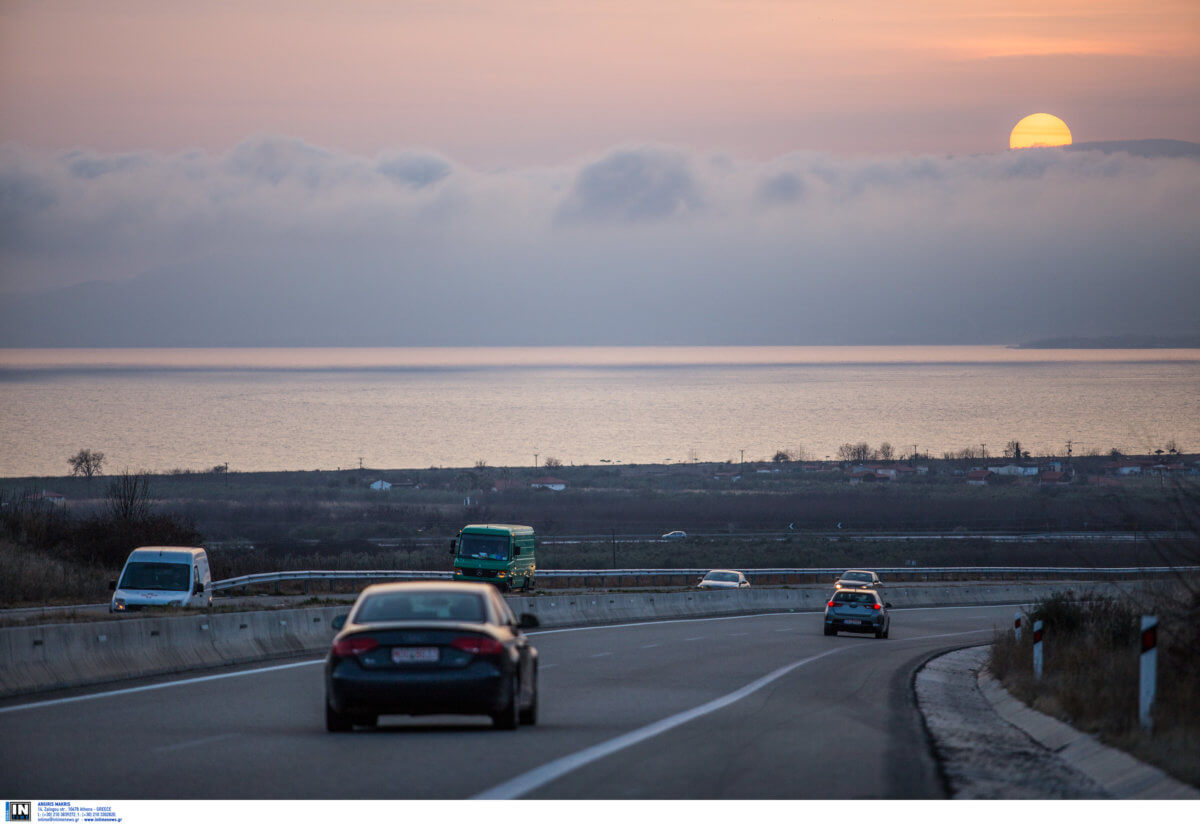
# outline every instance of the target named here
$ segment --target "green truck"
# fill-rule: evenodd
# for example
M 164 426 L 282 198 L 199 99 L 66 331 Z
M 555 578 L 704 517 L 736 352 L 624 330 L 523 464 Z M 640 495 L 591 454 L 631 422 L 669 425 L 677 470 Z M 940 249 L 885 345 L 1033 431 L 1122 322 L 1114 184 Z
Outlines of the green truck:
M 534 588 L 536 565 L 536 538 L 532 526 L 501 524 L 474 524 L 463 527 L 449 545 L 453 556 L 453 580 L 458 581 L 478 581 L 495 584 L 501 591 L 521 590 L 528 592 Z

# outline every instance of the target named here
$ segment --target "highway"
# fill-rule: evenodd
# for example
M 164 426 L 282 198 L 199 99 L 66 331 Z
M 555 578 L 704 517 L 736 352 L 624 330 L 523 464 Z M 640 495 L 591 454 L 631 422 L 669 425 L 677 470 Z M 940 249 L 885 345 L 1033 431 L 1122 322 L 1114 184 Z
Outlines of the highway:
M 996 626 L 1008 626 L 1012 606 L 894 610 L 890 640 L 844 635 L 823 637 L 819 613 L 796 613 L 531 632 L 541 658 L 540 724 L 500 733 L 483 717 L 383 717 L 380 729 L 333 735 L 323 731 L 322 664 L 312 657 L 229 671 L 92 689 L 61 696 L 26 697 L 0 703 L 0 793 L 6 797 L 127 799 L 190 798 L 342 799 L 487 797 L 637 799 L 712 798 L 942 798 L 944 792 L 911 691 L 912 674 L 932 653 L 989 641 Z

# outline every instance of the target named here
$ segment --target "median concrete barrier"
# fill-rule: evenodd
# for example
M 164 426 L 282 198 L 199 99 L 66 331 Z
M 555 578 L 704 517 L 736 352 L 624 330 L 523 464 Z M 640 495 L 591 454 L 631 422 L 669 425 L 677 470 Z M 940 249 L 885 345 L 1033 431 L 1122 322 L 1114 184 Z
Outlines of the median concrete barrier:
M 127 615 L 108 621 L 0 628 L 0 697 L 324 652 L 333 636 L 332 618 L 348 612 L 348 606 L 228 613 L 209 613 L 168 616 Z M 656 592 L 599 592 L 508 597 L 513 612 L 535 614 L 544 628 L 787 611 L 821 611 L 831 591 L 827 584 L 790 588 Z M 881 594 L 898 609 L 909 607 L 1027 603 L 1060 591 L 1117 593 L 1118 585 L 1127 593 L 1129 585 L 1079 582 L 997 583 L 938 582 L 885 587 Z

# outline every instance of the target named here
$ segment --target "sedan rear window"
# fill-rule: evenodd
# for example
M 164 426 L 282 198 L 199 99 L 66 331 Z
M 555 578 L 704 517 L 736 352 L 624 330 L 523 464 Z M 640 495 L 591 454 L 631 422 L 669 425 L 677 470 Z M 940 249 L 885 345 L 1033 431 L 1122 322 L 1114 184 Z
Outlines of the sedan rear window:
M 738 582 L 739 578 L 737 574 L 732 572 L 710 572 L 705 576 L 705 580 L 717 582 Z
M 354 618 L 355 623 L 366 623 L 396 621 L 443 620 L 484 623 L 486 613 L 483 599 L 476 594 L 445 592 L 396 592 L 371 595 L 363 601 Z
M 865 573 L 847 572 L 842 576 L 843 580 L 864 581 L 872 581 L 871 574 Z
M 853 604 L 866 604 L 871 605 L 876 603 L 876 598 L 872 593 L 858 592 L 839 592 L 834 595 L 833 599 L 835 602 Z

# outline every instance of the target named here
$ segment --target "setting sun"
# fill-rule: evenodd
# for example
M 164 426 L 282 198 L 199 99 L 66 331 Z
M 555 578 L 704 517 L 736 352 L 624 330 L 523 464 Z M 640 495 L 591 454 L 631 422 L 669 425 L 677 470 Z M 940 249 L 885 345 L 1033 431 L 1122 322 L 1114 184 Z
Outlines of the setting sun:
M 1067 125 L 1062 119 L 1048 113 L 1037 113 L 1025 117 L 1019 121 L 1013 129 L 1010 136 L 1010 149 L 1038 147 L 1052 147 L 1072 144 L 1071 133 Z

